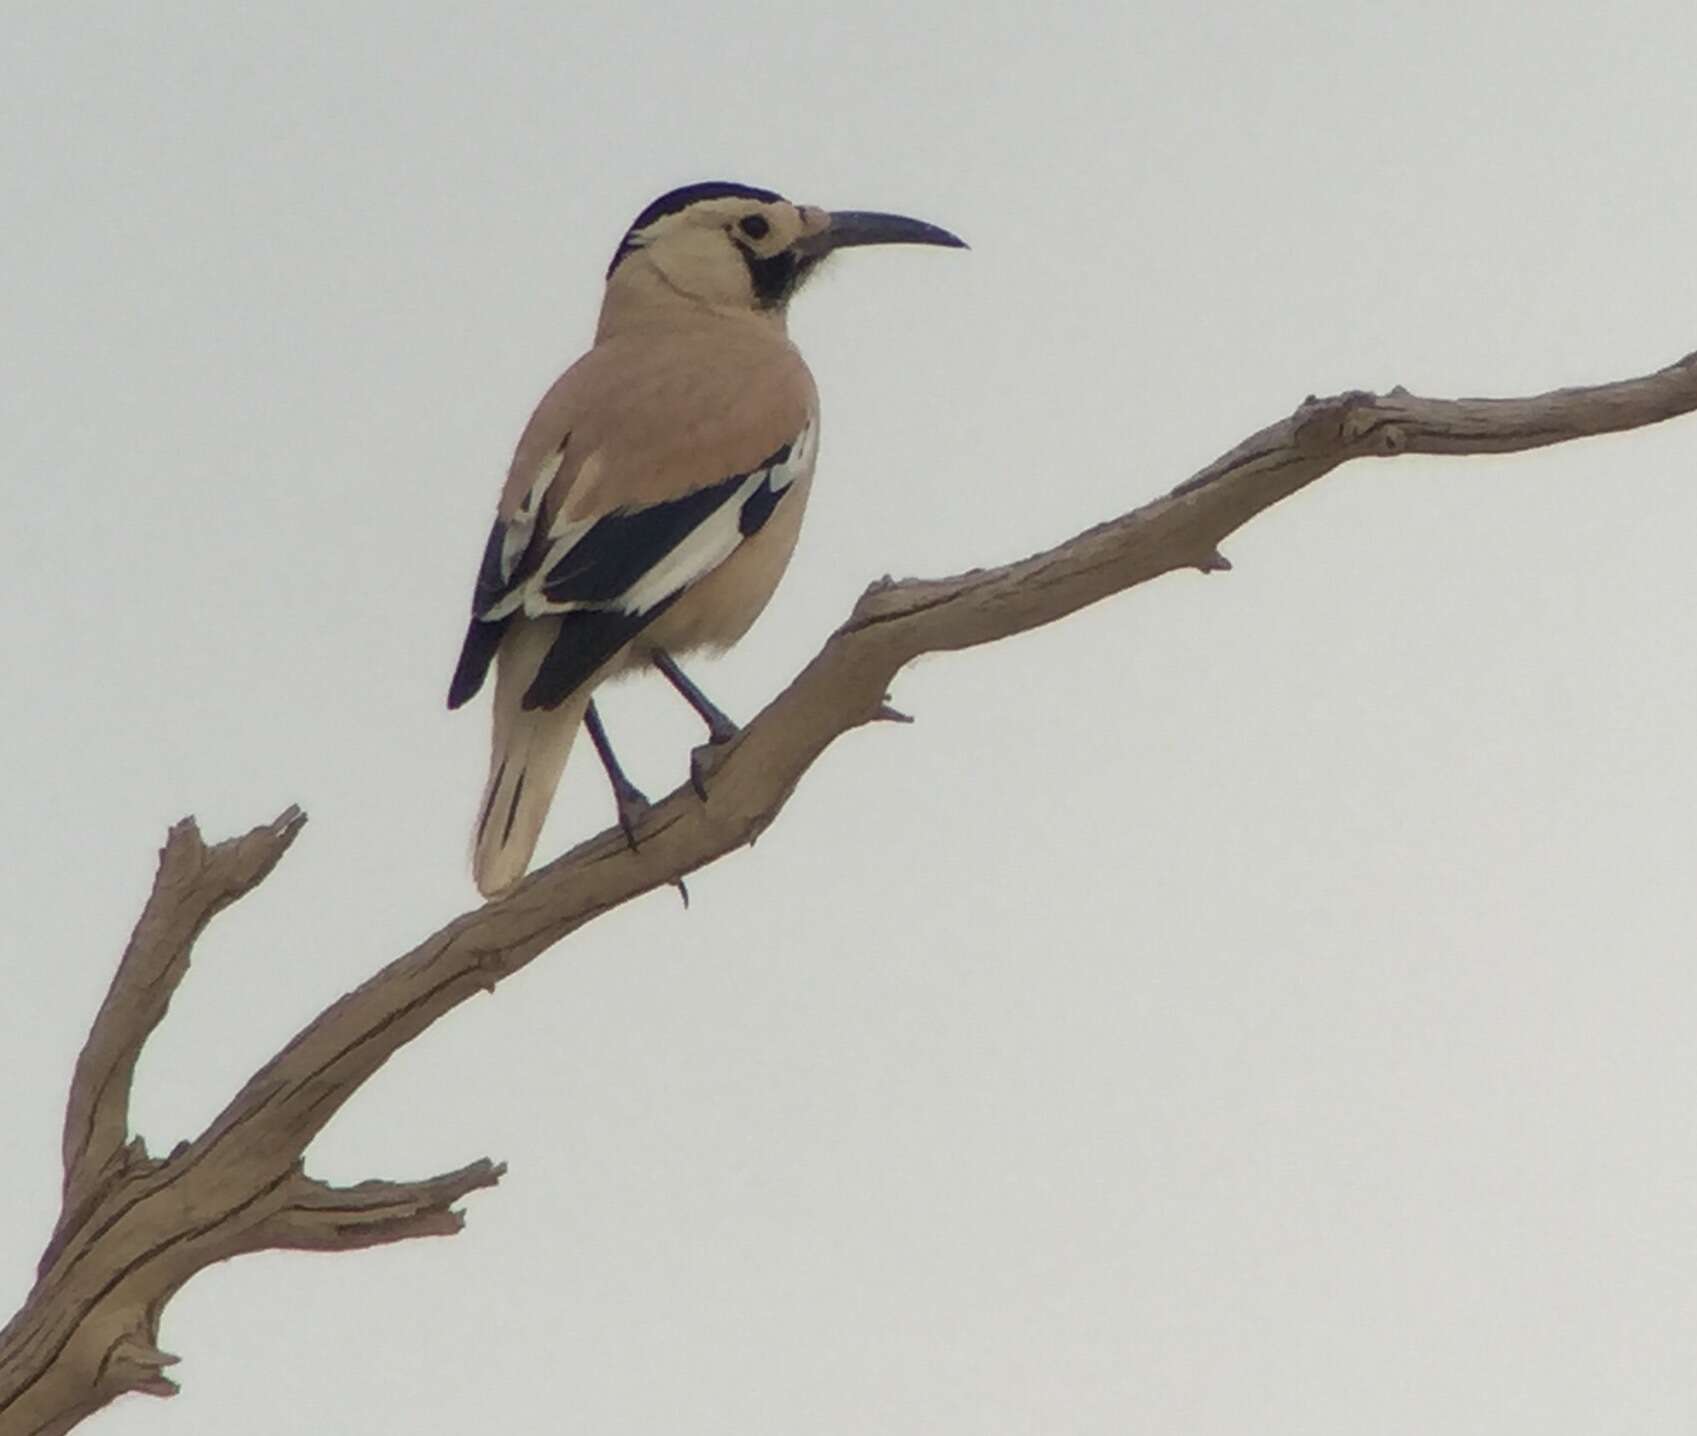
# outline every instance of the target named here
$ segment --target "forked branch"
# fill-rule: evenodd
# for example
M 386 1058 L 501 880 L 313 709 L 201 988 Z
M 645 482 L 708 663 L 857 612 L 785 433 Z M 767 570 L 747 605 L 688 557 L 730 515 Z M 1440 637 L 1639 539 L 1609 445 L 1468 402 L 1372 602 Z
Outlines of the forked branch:
M 462 1001 L 497 984 L 593 918 L 749 843 L 774 820 L 809 767 L 839 735 L 868 722 L 900 716 L 885 701 L 894 675 L 917 655 L 984 644 L 1052 621 L 1175 569 L 1225 570 L 1220 542 L 1254 516 L 1350 459 L 1405 454 L 1495 454 L 1644 426 L 1697 410 L 1697 353 L 1644 378 L 1514 400 L 1440 400 L 1356 392 L 1306 402 L 1292 415 L 1255 434 L 1165 496 L 1020 562 L 945 578 L 874 584 L 818 655 L 716 759 L 705 804 L 684 784 L 647 815 L 633 852 L 616 826 L 565 854 L 497 901 L 463 914 L 324 1011 L 248 1081 L 204 1132 L 157 1160 L 129 1132 L 128 1092 L 137 1057 L 186 971 L 193 942 L 214 914 L 261 882 L 305 822 L 295 808 L 244 836 L 206 849 L 191 820 L 171 829 L 153 890 L 75 1070 L 64 1135 L 64 1207 L 27 1302 L 0 1336 L 0 1435 L 63 1432 L 123 1391 L 174 1392 L 156 1336 L 163 1305 L 195 1272 L 232 1255 L 268 1248 L 348 1249 L 459 1230 L 455 1201 L 498 1180 L 503 1169 L 483 1160 L 433 1179 L 331 1188 L 304 1175 L 304 1151 L 332 1116 L 393 1053 Z

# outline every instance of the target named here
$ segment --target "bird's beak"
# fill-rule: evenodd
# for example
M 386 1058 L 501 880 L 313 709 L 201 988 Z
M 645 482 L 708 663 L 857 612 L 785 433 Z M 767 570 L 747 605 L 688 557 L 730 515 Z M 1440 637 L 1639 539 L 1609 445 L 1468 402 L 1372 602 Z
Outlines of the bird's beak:
M 867 211 L 832 211 L 824 228 L 797 241 L 794 248 L 805 256 L 819 258 L 838 249 L 861 246 L 889 244 L 916 244 L 966 249 L 966 243 L 950 232 L 934 225 L 901 215 Z

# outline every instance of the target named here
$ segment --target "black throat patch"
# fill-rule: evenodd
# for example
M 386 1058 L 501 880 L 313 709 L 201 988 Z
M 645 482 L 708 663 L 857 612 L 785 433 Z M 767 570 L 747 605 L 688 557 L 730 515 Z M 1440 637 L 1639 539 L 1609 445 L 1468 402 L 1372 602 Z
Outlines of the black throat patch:
M 738 245 L 749 273 L 756 301 L 761 308 L 778 308 L 784 305 L 807 276 L 817 261 L 801 257 L 790 251 L 783 251 L 768 258 L 762 258 Z

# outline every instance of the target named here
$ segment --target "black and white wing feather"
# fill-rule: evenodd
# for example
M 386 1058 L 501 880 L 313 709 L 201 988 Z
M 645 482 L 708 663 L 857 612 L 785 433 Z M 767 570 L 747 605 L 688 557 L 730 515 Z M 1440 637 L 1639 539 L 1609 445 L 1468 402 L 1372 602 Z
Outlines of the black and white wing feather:
M 560 632 L 523 699 L 525 709 L 556 707 L 681 596 L 760 531 L 795 484 L 812 470 L 817 426 L 810 424 L 748 472 L 732 475 L 671 500 L 642 507 L 620 508 L 593 518 L 544 522 L 546 492 L 563 463 L 565 443 L 541 470 L 510 520 L 496 522 L 488 540 L 474 594 L 473 616 L 449 694 L 448 707 L 459 707 L 478 691 L 509 624 L 519 618 L 559 618 Z

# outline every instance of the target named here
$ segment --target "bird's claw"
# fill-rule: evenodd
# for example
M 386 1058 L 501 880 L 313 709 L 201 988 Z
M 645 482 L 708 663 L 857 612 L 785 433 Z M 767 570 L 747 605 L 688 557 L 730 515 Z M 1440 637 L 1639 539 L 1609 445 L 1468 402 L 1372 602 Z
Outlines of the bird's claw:
M 652 805 L 641 791 L 632 786 L 615 794 L 618 824 L 624 835 L 631 851 L 636 851 L 639 845 L 635 831 L 652 810 Z
M 707 800 L 707 781 L 716 771 L 725 757 L 728 743 L 741 731 L 734 728 L 724 737 L 710 737 L 708 742 L 692 750 L 690 758 L 690 779 L 691 787 L 702 802 Z

